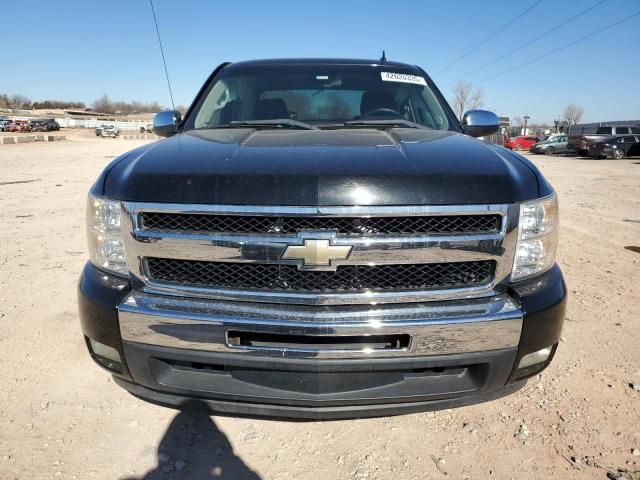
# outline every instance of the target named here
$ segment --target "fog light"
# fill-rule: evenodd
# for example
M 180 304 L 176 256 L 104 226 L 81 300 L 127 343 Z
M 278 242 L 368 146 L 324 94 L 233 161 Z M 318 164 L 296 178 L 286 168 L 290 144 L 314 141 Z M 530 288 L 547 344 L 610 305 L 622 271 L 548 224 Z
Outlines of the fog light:
M 99 363 L 106 368 L 120 373 L 123 371 L 121 358 L 119 353 L 115 348 L 101 343 L 93 339 L 89 339 L 90 346 L 93 358 Z
M 552 351 L 552 347 L 549 347 L 542 349 L 523 356 L 518 365 L 518 369 L 521 369 L 545 362 L 549 357 Z
M 538 373 L 545 369 L 554 350 L 555 345 L 528 354 L 522 357 L 512 378 L 512 381 L 520 380 Z

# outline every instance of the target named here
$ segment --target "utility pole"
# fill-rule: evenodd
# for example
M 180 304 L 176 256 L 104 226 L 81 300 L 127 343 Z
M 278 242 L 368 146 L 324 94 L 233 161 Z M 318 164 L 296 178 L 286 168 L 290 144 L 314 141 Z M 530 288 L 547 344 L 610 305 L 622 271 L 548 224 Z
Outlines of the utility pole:
M 527 122 L 530 118 L 528 115 L 528 114 L 523 116 L 524 124 L 524 128 L 523 135 L 527 135 Z

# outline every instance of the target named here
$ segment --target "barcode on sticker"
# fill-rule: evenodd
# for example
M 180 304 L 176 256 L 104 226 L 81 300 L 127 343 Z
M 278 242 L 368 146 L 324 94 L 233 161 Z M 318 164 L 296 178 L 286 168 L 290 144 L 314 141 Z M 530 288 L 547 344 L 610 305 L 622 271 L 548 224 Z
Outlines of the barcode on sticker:
M 381 72 L 381 77 L 382 81 L 399 82 L 404 83 L 408 83 L 422 85 L 426 85 L 426 80 L 422 77 L 414 75 L 408 74 L 389 72 Z

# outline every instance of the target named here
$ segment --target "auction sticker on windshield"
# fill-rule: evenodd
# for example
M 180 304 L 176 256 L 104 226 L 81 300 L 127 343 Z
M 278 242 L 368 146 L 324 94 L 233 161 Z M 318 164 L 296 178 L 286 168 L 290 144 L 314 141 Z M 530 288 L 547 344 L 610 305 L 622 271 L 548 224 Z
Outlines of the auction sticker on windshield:
M 399 82 L 404 83 L 408 83 L 422 85 L 426 85 L 426 80 L 422 77 L 414 75 L 408 74 L 389 72 L 381 72 L 381 77 L 382 81 Z

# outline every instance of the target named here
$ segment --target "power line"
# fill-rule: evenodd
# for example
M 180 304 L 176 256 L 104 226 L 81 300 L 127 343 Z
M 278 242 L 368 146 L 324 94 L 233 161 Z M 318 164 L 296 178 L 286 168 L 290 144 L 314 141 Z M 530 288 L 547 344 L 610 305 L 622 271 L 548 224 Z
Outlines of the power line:
M 152 12 L 156 30 L 162 58 L 163 63 L 171 101 L 172 109 L 175 110 L 175 106 L 167 68 L 164 52 L 162 44 L 159 30 L 155 12 L 153 4 L 153 0 L 149 0 Z
M 541 34 L 519 46 L 513 49 L 501 56 L 475 69 L 474 70 L 463 75 L 459 78 L 465 78 L 478 72 L 496 63 L 530 45 L 540 39 L 557 30 L 567 24 L 606 2 L 608 0 L 600 0 L 599 2 L 573 16 Z
M 544 0 L 537 0 L 536 2 L 526 9 L 484 40 L 476 45 L 471 49 L 466 52 L 462 55 L 451 62 L 435 74 L 437 75 L 441 73 L 460 61 L 487 43 L 522 17 L 542 2 Z
M 566 44 L 556 48 L 537 57 L 492 76 L 486 78 L 476 83 L 483 83 L 514 71 L 549 56 L 583 41 L 596 35 L 602 32 L 610 29 L 635 17 L 640 15 L 640 11 L 639 11 L 631 15 L 608 25 Z

